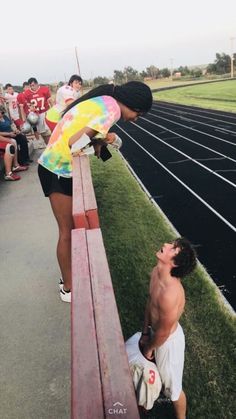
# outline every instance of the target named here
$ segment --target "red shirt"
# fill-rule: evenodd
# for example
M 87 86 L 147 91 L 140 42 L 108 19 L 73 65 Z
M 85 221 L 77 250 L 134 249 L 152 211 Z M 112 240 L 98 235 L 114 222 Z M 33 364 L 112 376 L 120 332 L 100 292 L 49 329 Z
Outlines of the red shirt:
M 24 96 L 26 103 L 34 106 L 36 112 L 41 113 L 45 113 L 49 108 L 48 100 L 51 96 L 49 88 L 45 86 L 39 86 L 37 90 L 35 91 L 30 90 L 32 89 L 28 89 L 24 91 Z M 29 112 L 29 108 L 27 112 L 28 113 Z
M 19 105 L 23 105 L 23 109 L 26 115 L 29 111 L 28 104 L 27 104 L 24 94 L 24 92 L 20 92 L 22 93 L 19 93 L 17 97 L 17 101 Z

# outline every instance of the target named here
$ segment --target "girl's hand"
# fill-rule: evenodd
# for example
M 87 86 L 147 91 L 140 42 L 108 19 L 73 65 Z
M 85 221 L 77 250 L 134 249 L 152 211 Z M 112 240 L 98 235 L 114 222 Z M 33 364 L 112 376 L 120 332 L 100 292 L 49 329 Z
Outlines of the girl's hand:
M 106 143 L 111 144 L 115 141 L 116 137 L 116 134 L 114 133 L 108 133 L 105 139 Z
M 97 142 L 98 143 L 94 144 L 93 145 L 95 152 L 95 157 L 96 155 L 98 159 L 100 158 L 101 148 L 103 144 L 102 145 L 102 141 L 101 143 Z

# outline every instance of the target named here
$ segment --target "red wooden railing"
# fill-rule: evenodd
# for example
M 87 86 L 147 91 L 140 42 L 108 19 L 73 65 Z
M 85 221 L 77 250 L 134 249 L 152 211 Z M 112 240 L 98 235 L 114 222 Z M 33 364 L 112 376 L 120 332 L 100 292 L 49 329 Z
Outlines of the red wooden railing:
M 93 187 L 88 156 L 73 157 L 73 215 L 75 228 L 72 232 L 72 363 L 72 419 L 99 419 L 108 418 L 137 419 L 139 416 L 134 389 L 130 372 L 118 313 L 108 264 L 99 223 L 96 199 Z

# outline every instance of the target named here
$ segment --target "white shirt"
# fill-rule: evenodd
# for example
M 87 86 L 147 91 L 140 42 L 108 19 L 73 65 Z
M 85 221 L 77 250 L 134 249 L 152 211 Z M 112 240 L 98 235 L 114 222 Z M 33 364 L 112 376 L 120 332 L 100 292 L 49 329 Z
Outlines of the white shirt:
M 14 120 L 16 120 L 20 118 L 18 106 L 17 99 L 18 93 L 14 92 L 13 94 L 5 93 L 5 98 L 7 102 L 9 109 L 10 117 Z
M 144 357 L 139 348 L 139 342 L 141 335 L 139 331 L 127 340 L 125 344 L 128 357 L 129 364 L 134 386 L 135 388 L 138 405 L 143 407 L 148 410 L 152 409 L 154 402 L 158 399 L 161 389 L 162 385 L 159 373 L 155 364 Z
M 57 92 L 56 95 L 56 103 L 54 106 L 60 113 L 65 109 L 68 103 L 67 102 L 71 100 L 75 100 L 80 97 L 80 92 L 78 92 L 68 85 L 63 85 L 65 86 L 60 87 Z

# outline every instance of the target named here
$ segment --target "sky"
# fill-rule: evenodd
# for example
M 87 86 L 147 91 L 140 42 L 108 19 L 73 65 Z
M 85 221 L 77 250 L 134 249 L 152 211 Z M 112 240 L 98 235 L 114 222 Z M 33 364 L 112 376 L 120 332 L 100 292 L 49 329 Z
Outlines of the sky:
M 182 65 L 192 66 L 214 62 L 216 52 L 230 54 L 236 51 L 236 0 L 228 0 L 216 2 L 208 0 L 177 0 L 173 1 L 153 0 L 142 1 L 138 0 L 120 0 L 115 2 L 111 0 L 88 1 L 68 0 L 61 7 L 61 2 L 53 0 L 40 0 L 36 2 L 29 0 L 22 0 L 13 3 L 5 1 L 1 5 L 1 31 L 2 37 L 0 51 L 0 84 L 10 83 L 20 85 L 30 77 L 36 77 L 40 83 L 50 83 L 68 80 L 72 74 L 78 73 L 75 50 L 77 48 L 81 77 L 88 80 L 100 75 L 112 78 L 114 70 L 123 70 L 128 65 L 141 72 L 151 65 L 161 68 L 165 67 L 176 68 Z

